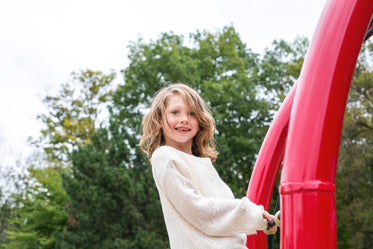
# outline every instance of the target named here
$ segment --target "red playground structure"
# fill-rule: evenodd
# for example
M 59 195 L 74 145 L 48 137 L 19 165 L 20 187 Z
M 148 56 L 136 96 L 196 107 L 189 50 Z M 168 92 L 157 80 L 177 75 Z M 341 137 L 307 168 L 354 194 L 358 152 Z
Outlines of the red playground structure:
M 280 244 L 282 249 L 337 249 L 335 180 L 339 147 L 342 127 L 348 93 L 357 59 L 363 42 L 370 36 L 373 30 L 372 20 L 373 6 L 373 0 L 327 0 L 306 56 L 299 79 L 290 92 L 279 110 L 265 138 L 252 174 L 248 188 L 247 195 L 251 201 L 263 205 L 268 211 L 277 175 L 282 165 L 282 171 L 279 189 L 281 202 L 281 231 Z M 262 249 L 267 248 L 266 235 L 261 231 L 256 235 L 248 236 L 247 246 L 251 249 Z

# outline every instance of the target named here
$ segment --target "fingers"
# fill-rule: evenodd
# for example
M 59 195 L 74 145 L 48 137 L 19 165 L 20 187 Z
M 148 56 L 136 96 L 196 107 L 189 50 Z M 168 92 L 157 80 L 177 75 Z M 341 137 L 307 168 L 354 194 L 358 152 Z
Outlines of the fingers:
M 262 214 L 263 218 L 268 220 L 268 221 L 272 219 L 272 217 L 267 211 L 263 211 Z
M 264 211 L 263 211 L 262 215 L 268 222 L 267 229 L 262 231 L 268 235 L 272 235 L 276 233 L 277 231 L 277 226 L 275 220 L 275 216 L 270 215 L 268 212 Z
M 275 214 L 274 218 L 275 222 L 278 227 L 281 227 L 281 221 L 280 217 L 281 211 L 279 211 Z

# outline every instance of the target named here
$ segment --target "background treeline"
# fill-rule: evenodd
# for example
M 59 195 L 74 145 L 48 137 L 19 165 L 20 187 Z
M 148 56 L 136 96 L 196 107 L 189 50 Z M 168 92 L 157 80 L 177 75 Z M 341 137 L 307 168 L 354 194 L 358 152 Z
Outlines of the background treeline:
M 233 190 L 237 198 L 245 195 L 255 159 L 274 114 L 298 76 L 308 47 L 308 39 L 298 37 L 294 42 L 274 41 L 272 46 L 260 54 L 255 53 L 244 44 L 233 27 L 229 26 L 215 33 L 196 31 L 187 38 L 173 33 L 162 33 L 156 41 L 139 40 L 130 44 L 128 56 L 130 63 L 122 72 L 125 84 L 117 84 L 115 72 L 104 73 L 88 70 L 73 73 L 68 81 L 60 87 L 59 91 L 44 98 L 44 102 L 49 111 L 39 116 L 43 126 L 40 136 L 29 141 L 35 146 L 35 153 L 27 162 L 27 174 L 13 175 L 14 191 L 10 196 L 0 191 L 1 202 L 0 221 L 0 248 L 59 248 L 63 249 L 102 248 L 169 248 L 168 241 L 157 192 L 151 174 L 149 163 L 137 146 L 140 133 L 140 122 L 156 91 L 170 82 L 184 82 L 196 89 L 208 103 L 216 120 L 217 127 L 216 138 L 220 155 L 214 164 L 223 179 Z M 367 42 L 362 49 L 353 79 L 346 113 L 336 181 L 337 188 L 338 248 L 373 249 L 373 197 L 372 177 L 373 163 L 373 71 L 372 67 L 373 45 Z

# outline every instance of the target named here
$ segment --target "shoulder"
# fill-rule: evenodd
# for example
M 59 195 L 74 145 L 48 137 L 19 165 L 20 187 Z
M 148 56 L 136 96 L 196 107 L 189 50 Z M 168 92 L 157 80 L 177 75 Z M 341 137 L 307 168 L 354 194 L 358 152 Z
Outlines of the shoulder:
M 184 159 L 177 150 L 172 147 L 168 146 L 161 146 L 154 151 L 152 155 L 151 162 L 153 174 L 156 174 L 160 178 L 167 176 L 176 172 L 179 172 L 183 174 L 187 174 L 188 170 L 188 166 Z
M 173 148 L 169 146 L 161 146 L 155 150 L 152 155 L 151 160 L 152 161 L 157 160 L 159 158 L 171 158 L 176 156 L 176 150 Z
M 170 163 L 174 163 L 178 162 L 183 161 L 183 160 L 177 150 L 172 147 L 168 146 L 161 146 L 154 151 L 150 160 L 152 166 L 168 165 Z

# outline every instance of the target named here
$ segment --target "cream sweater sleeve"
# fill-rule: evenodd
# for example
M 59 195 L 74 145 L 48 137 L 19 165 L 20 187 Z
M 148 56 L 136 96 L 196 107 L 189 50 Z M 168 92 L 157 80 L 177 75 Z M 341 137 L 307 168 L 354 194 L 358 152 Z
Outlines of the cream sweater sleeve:
M 160 154 L 152 160 L 153 174 L 159 190 L 183 218 L 193 226 L 202 232 L 210 236 L 230 236 L 240 234 L 251 234 L 256 233 L 256 230 L 262 230 L 266 228 L 266 223 L 262 216 L 263 207 L 255 204 L 245 197 L 241 199 L 226 199 L 203 196 L 196 185 L 192 180 L 193 178 L 187 164 L 177 157 L 171 157 L 165 154 Z

